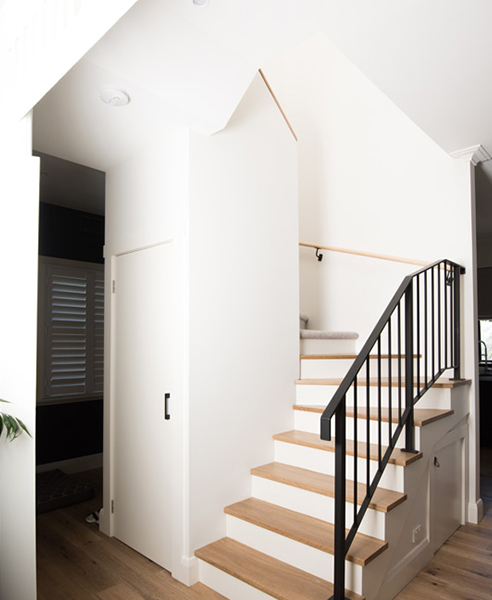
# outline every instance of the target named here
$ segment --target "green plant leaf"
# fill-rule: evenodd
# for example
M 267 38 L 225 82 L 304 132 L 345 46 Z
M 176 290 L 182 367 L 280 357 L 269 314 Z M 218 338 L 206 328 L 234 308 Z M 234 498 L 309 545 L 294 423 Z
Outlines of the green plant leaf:
M 32 437 L 26 426 L 21 419 L 14 417 L 11 415 L 4 413 L 0 411 L 0 438 L 5 429 L 5 436 L 8 441 L 12 441 L 18 437 L 24 432 L 32 438 Z M 0 402 L 7 403 L 11 403 L 8 401 L 0 398 Z
M 9 441 L 10 440 L 14 439 L 13 436 L 14 425 L 13 424 L 10 415 L 4 414 L 4 423 L 6 431 L 6 437 Z
M 21 419 L 17 419 L 18 422 L 23 431 L 30 437 L 32 438 L 32 437 L 29 431 L 26 426 Z
M 19 429 L 18 425 L 16 421 L 11 415 L 7 415 L 7 419 L 10 425 L 10 441 L 11 441 L 16 438 L 19 434 Z

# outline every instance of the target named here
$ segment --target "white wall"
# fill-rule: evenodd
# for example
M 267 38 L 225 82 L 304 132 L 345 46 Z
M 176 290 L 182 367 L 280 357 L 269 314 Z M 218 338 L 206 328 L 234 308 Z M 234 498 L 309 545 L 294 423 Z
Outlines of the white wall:
M 0 155 L 2 190 L 3 200 L 0 204 L 0 270 L 4 292 L 0 296 L 0 329 L 2 336 L 0 347 L 0 397 L 10 401 L 12 405 L 2 405 L 1 410 L 21 418 L 32 434 L 32 439 L 24 434 L 11 443 L 5 441 L 3 435 L 0 444 L 0 597 L 4 600 L 35 600 L 36 594 L 35 470 L 36 348 L 39 183 L 39 159 L 30 157 L 30 136 L 31 122 L 29 117 L 10 131 L 2 127 L 4 143 Z
M 431 261 L 444 257 L 466 261 L 470 255 L 469 240 L 462 236 L 463 213 L 470 213 L 455 192 L 456 167 L 454 161 L 421 131 L 324 37 L 319 35 L 264 68 L 299 137 L 300 193 L 300 240 Z M 316 263 L 313 251 L 302 249 L 301 254 L 301 309 L 309 313 L 313 327 L 355 329 L 364 338 L 402 277 L 418 267 L 326 253 L 323 263 Z M 376 295 L 372 300 L 366 295 L 367 284 Z
M 298 264 L 297 145 L 258 74 L 226 129 L 210 137 L 192 133 L 190 151 L 190 477 L 190 551 L 225 535 L 224 506 L 250 496 L 250 468 L 273 460 L 272 434 L 292 426 L 293 383 L 298 371 Z
M 467 160 L 454 160 L 443 151 L 390 101 L 323 36 L 319 34 L 264 68 L 299 137 L 300 217 L 300 240 L 429 261 L 448 258 L 466 266 L 467 274 L 463 281 L 463 312 L 466 331 L 464 351 L 464 375 L 470 379 L 476 375 L 474 197 L 473 168 Z M 404 276 L 419 267 L 325 252 L 323 263 L 316 262 L 313 250 L 300 249 L 301 310 L 309 315 L 311 328 L 340 329 L 358 331 L 361 346 Z M 478 502 L 476 456 L 477 450 L 475 389 L 471 386 L 470 503 Z

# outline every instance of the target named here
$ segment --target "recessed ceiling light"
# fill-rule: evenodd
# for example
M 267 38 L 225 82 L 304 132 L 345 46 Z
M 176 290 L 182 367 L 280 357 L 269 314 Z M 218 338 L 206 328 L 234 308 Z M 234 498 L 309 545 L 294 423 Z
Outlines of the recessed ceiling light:
M 202 7 L 202 8 L 208 6 L 209 2 L 209 0 L 193 0 L 193 3 L 195 6 Z
M 129 103 L 130 99 L 129 94 L 125 91 L 121 89 L 109 87 L 101 90 L 100 93 L 100 97 L 102 101 L 111 106 L 123 106 Z

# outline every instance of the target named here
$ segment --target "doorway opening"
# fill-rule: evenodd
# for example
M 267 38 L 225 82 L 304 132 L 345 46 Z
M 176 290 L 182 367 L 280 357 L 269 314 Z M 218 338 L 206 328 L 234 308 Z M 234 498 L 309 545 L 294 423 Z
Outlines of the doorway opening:
M 36 150 L 32 153 L 40 158 L 39 276 L 38 311 L 37 424 L 36 428 L 37 508 L 38 513 L 87 499 L 94 493 L 92 487 L 72 478 L 72 474 L 99 469 L 102 478 L 103 453 L 104 309 L 104 249 L 105 173 Z

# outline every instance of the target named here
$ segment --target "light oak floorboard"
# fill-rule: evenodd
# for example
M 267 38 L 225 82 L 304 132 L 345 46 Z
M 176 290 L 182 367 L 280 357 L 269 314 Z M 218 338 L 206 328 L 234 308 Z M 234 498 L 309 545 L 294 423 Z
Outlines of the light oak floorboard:
M 225 600 L 223 596 L 200 584 L 189 588 L 171 577 L 170 573 L 114 538 L 110 538 L 100 532 L 97 525 L 85 523 L 85 518 L 92 512 L 101 508 L 102 494 L 102 470 L 96 470 L 77 475 L 78 478 L 88 482 L 96 489 L 96 499 L 40 515 L 37 519 L 37 554 L 38 600 Z

